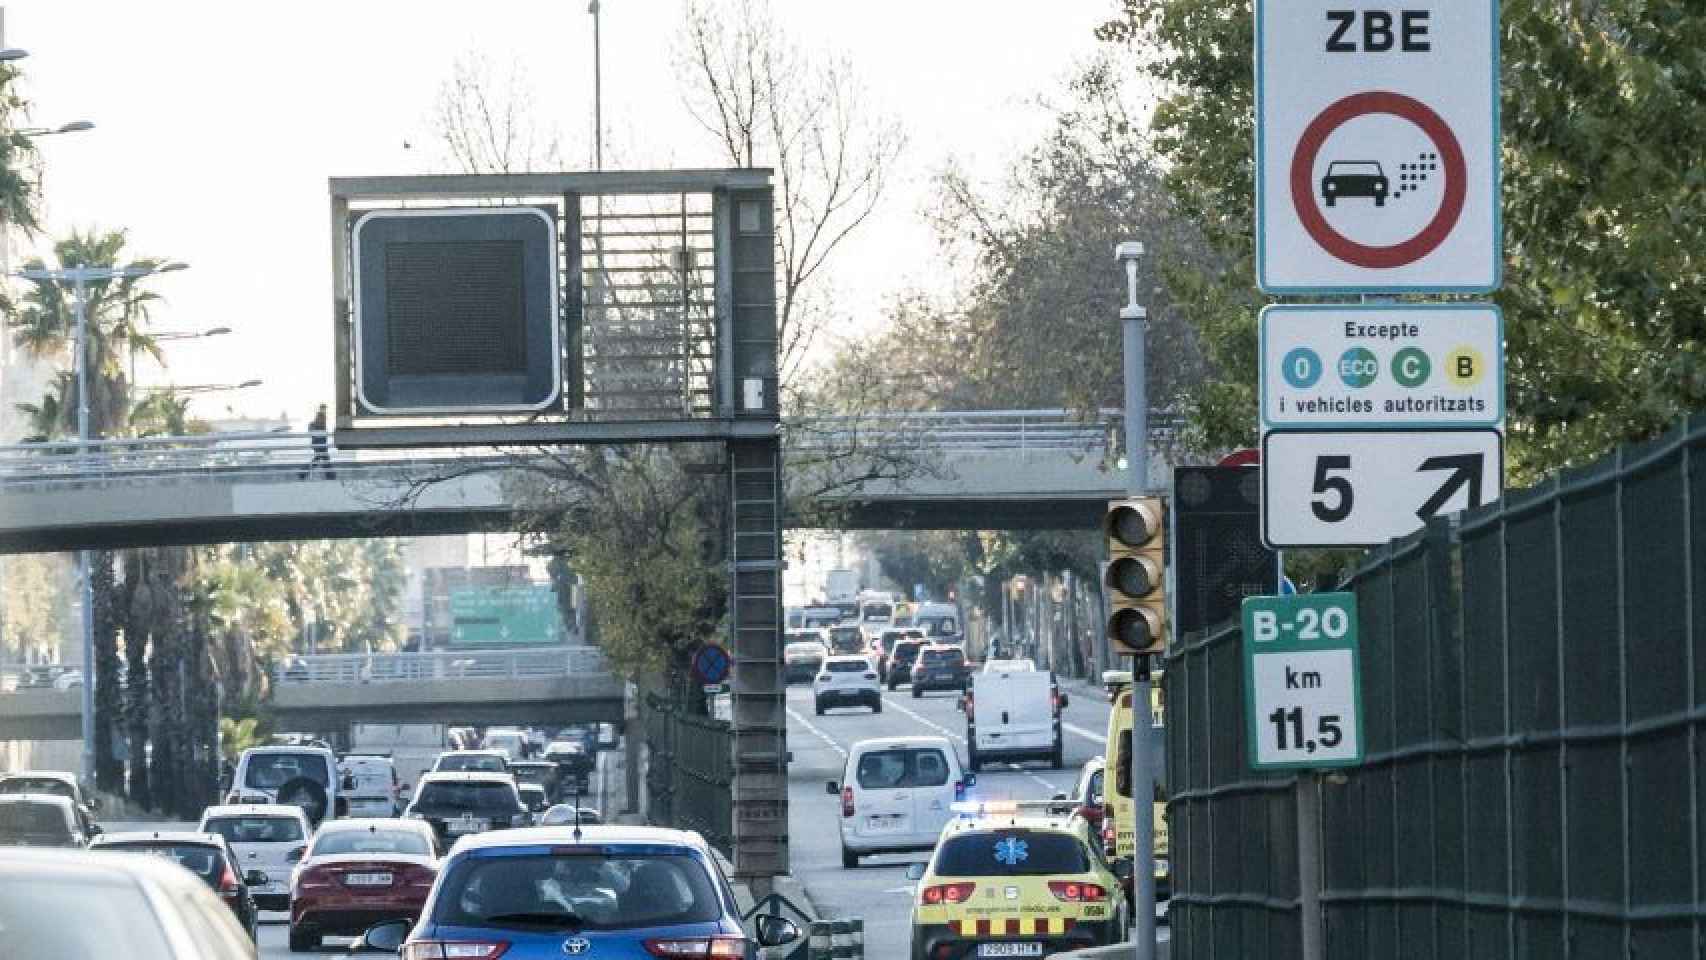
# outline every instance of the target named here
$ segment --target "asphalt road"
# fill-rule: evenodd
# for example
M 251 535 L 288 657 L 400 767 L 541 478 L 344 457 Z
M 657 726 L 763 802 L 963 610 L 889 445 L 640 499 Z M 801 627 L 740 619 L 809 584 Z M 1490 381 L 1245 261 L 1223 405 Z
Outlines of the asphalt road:
M 348 957 L 355 942 L 352 938 L 327 938 L 323 943 L 322 951 L 314 953 L 292 953 L 288 947 L 288 923 L 287 914 L 280 912 L 275 913 L 262 911 L 258 940 L 260 948 L 259 953 L 262 960 L 299 960 L 311 957 Z M 396 956 L 369 952 L 357 955 L 371 957 Z
M 815 717 L 810 689 L 802 683 L 789 690 L 790 808 L 790 836 L 793 871 L 825 917 L 863 916 L 866 957 L 905 958 L 909 949 L 911 884 L 904 875 L 908 863 L 925 860 L 927 853 L 865 857 L 858 869 L 848 870 L 840 866 L 839 800 L 826 794 L 825 781 L 841 779 L 848 746 L 862 739 L 925 734 L 948 736 L 965 760 L 965 720 L 957 708 L 957 694 L 939 691 L 914 700 L 906 689 L 884 695 L 884 712 L 875 715 L 867 708 L 843 708 Z M 1041 764 L 984 766 L 973 794 L 982 799 L 1045 799 L 1070 790 L 1084 761 L 1103 754 L 1108 705 L 1096 692 L 1073 690 L 1063 723 L 1065 767 L 1057 772 Z

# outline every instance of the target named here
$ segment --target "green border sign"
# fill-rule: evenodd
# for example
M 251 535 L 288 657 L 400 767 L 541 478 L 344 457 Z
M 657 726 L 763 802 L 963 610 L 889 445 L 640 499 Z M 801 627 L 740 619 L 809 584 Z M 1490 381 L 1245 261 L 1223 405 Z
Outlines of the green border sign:
M 1353 592 L 1303 595 L 1250 597 L 1243 600 L 1242 614 L 1248 763 L 1256 770 L 1352 767 L 1363 761 L 1357 603 Z

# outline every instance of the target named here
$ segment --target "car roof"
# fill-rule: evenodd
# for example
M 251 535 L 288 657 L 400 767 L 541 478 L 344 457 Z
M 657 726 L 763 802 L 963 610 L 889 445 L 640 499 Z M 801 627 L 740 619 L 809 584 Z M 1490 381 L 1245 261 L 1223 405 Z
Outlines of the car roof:
M 306 745 L 268 745 L 247 748 L 243 752 L 243 759 L 252 754 L 311 754 L 336 757 L 329 748 Z
M 488 748 L 470 748 L 444 751 L 439 754 L 440 757 L 454 755 L 479 755 L 500 757 L 501 758 L 505 756 L 504 751 Z
M 207 807 L 202 814 L 203 819 L 216 816 L 281 816 L 306 821 L 306 815 L 300 806 L 278 804 L 236 804 L 234 805 L 215 805 Z
M 163 830 L 159 831 L 130 831 L 101 834 L 91 841 L 91 847 L 148 843 L 194 844 L 224 848 L 226 840 L 220 835 L 215 833 L 179 830 Z
M 837 654 L 829 657 L 827 662 L 833 663 L 838 662 L 860 662 L 869 663 L 867 656 L 862 654 Z
M 93 883 L 137 886 L 148 883 L 179 888 L 194 884 L 198 886 L 203 882 L 174 864 L 155 856 L 125 855 L 82 850 L 8 847 L 0 847 L 0 874 L 10 868 L 18 869 L 33 878 L 52 874 L 79 877 Z
M 467 835 L 458 841 L 456 853 L 507 847 L 586 845 L 610 846 L 625 845 L 669 845 L 687 847 L 702 851 L 708 848 L 699 833 L 660 827 L 625 825 L 585 824 L 580 829 L 580 838 L 576 838 L 573 824 L 519 828 Z
M 430 829 L 423 821 L 404 818 L 345 818 L 324 820 L 317 830 L 317 835 L 333 832 L 356 832 L 362 830 L 374 830 L 382 827 L 387 829 L 404 828 L 425 830 Z
M 561 752 L 584 752 L 584 744 L 576 742 L 564 740 L 554 740 L 549 743 L 545 749 L 544 753 Z
M 1082 837 L 1069 821 L 1071 816 L 1067 811 L 1054 816 L 1032 812 L 1007 812 L 956 816 L 949 823 L 943 835 L 960 835 L 992 832 L 1017 829 L 1064 834 L 1082 841 Z
M 555 769 L 557 765 L 549 761 L 539 760 L 522 760 L 520 761 L 510 761 L 509 766 L 513 768 L 539 768 L 539 767 Z
M 79 779 L 76 774 L 63 771 L 39 770 L 23 770 L 0 773 L 0 781 L 15 779 L 50 779 L 67 783 L 75 787 L 79 785 Z
M 933 746 L 953 749 L 947 737 L 922 735 L 865 739 L 855 742 L 850 749 L 850 753 L 881 749 Z
M 542 794 L 546 792 L 544 785 L 529 783 L 518 784 L 518 790 L 522 792 L 537 792 Z
M 491 771 L 429 771 L 422 775 L 421 782 L 490 782 L 512 784 L 516 781 L 508 774 Z

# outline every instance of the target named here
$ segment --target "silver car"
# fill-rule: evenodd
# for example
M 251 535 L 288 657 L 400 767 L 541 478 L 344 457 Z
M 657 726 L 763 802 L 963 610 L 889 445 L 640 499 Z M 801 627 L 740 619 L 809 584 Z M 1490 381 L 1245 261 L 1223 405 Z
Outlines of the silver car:
M 0 936 L 7 956 L 50 958 L 122 956 L 129 960 L 254 960 L 257 948 L 229 911 L 199 878 L 166 859 L 154 856 L 31 849 L 0 849 Z M 70 922 L 67 904 L 74 904 L 74 922 Z

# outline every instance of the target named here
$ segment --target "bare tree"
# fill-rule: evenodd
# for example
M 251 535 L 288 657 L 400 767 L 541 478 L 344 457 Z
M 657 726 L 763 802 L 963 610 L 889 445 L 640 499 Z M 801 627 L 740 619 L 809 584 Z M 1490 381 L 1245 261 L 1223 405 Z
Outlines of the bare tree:
M 506 173 L 558 169 L 563 166 L 558 135 L 537 123 L 538 112 L 535 91 L 524 67 L 516 60 L 500 73 L 481 53 L 464 54 L 454 62 L 450 77 L 442 84 L 434 108 L 434 131 L 450 166 L 462 173 Z
M 784 388 L 790 387 L 830 314 L 827 299 L 813 283 L 833 254 L 870 217 L 882 199 L 906 138 L 896 118 L 874 109 L 862 84 L 846 58 L 804 53 L 775 23 L 767 0 L 690 0 L 678 39 L 676 70 L 686 105 L 734 166 L 770 166 L 774 172 L 780 278 L 778 317 L 779 372 Z

